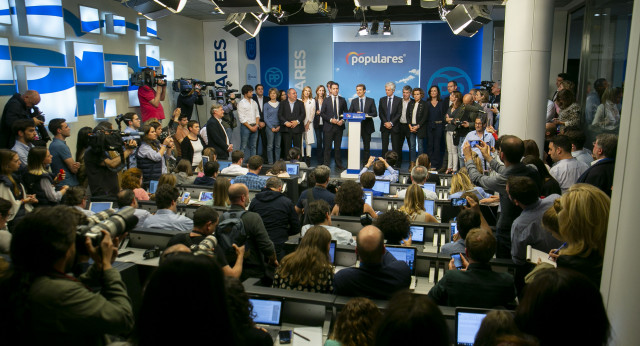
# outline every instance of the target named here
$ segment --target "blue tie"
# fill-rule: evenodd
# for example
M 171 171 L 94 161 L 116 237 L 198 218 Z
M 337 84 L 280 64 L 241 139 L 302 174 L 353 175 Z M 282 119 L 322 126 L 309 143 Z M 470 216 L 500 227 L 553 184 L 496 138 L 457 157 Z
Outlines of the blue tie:
M 364 112 L 363 100 L 364 99 L 360 98 L 360 111 L 363 112 Z
M 388 97 L 388 112 L 387 117 L 388 115 L 388 120 L 392 119 L 391 118 L 391 112 L 392 102 L 392 98 L 390 97 Z

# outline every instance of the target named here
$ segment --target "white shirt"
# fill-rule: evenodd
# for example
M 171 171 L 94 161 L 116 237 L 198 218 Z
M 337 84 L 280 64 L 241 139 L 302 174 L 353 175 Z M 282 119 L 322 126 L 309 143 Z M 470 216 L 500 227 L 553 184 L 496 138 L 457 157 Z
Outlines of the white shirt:
M 556 162 L 550 170 L 551 175 L 559 184 L 563 194 L 567 191 L 589 167 L 588 165 L 574 158 L 569 159 L 564 159 Z
M 231 164 L 220 172 L 221 174 L 234 175 L 245 175 L 248 173 L 248 169 L 244 168 L 237 164 Z
M 416 114 L 419 107 L 419 103 L 417 101 L 414 105 L 412 112 L 412 124 L 417 124 L 417 119 Z
M 191 144 L 194 152 L 192 160 L 192 166 L 196 166 L 199 165 L 202 160 L 202 152 L 204 148 L 203 148 L 202 144 L 199 139 L 194 140 L 191 140 Z
M 348 245 L 355 246 L 356 242 L 353 238 L 353 234 L 350 232 L 333 226 L 321 225 L 317 225 L 323 227 L 328 230 L 331 235 L 332 240 L 336 240 L 337 244 L 344 245 Z M 309 228 L 315 225 L 307 224 L 309 225 L 304 225 L 301 229 L 301 236 L 304 236 L 306 232 Z
M 424 189 L 423 187 L 424 197 L 425 195 L 425 200 L 437 200 L 438 198 L 436 193 L 430 190 Z M 405 189 L 397 191 L 397 196 L 398 198 L 402 198 L 404 199 L 406 195 L 407 189 Z
M 239 102 L 237 107 L 238 115 L 241 124 L 247 123 L 250 125 L 254 125 L 258 122 L 260 117 L 257 103 L 253 99 L 249 100 L 243 97 L 241 101 Z
M 231 144 L 229 142 L 229 139 L 226 131 L 223 131 L 225 135 L 226 143 L 227 145 Z M 224 127 L 222 123 L 221 119 L 216 118 L 216 119 L 220 124 L 220 125 L 224 130 Z
M 406 113 L 408 105 L 411 100 L 404 100 L 403 98 L 403 103 L 402 114 L 400 120 L 401 123 L 406 124 L 407 122 Z

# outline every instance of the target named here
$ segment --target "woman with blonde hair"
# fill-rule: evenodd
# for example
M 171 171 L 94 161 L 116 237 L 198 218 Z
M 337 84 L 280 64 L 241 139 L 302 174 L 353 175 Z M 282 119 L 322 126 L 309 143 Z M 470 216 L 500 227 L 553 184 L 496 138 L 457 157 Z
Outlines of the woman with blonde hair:
M 313 124 L 314 118 L 316 114 L 316 103 L 313 98 L 311 86 L 305 86 L 302 91 L 302 95 L 301 100 L 304 104 L 305 112 L 306 116 L 304 122 L 304 132 L 302 137 L 303 141 L 307 145 L 301 144 L 301 149 L 304 150 L 304 161 L 310 166 L 311 152 L 311 145 L 315 143 L 314 128 Z
M 214 183 L 213 192 L 213 206 L 221 206 L 226 207 L 230 206 L 228 191 L 230 186 L 230 180 L 225 177 L 218 177 Z
M 338 315 L 335 322 L 333 331 L 325 343 L 325 346 L 348 346 L 373 345 L 373 341 L 375 326 L 382 316 L 382 314 L 376 305 L 370 299 L 362 297 L 359 297 L 350 299 Z
M 469 178 L 468 173 L 465 167 L 463 167 L 456 173 L 452 175 L 451 182 L 451 187 L 449 197 L 449 199 L 456 198 L 461 198 L 462 194 L 468 191 L 475 190 L 483 197 L 479 199 L 489 198 L 492 196 L 487 193 L 480 187 L 474 185 Z
M 334 273 L 333 268 L 329 260 L 329 254 L 331 238 L 330 232 L 325 228 L 321 226 L 315 226 L 308 229 L 297 248 L 294 252 L 284 257 L 281 264 L 276 271 L 272 287 L 309 292 L 324 293 L 332 293 Z
M 121 179 L 121 189 L 129 189 L 133 191 L 135 196 L 137 200 L 150 200 L 149 195 L 142 187 L 142 172 L 139 168 L 133 167 L 135 168 L 130 168 L 123 173 Z
M 411 184 L 407 190 L 404 201 L 403 206 L 399 210 L 407 214 L 412 221 L 434 222 L 438 222 L 436 218 L 432 215 L 426 212 L 424 205 L 425 198 L 424 197 L 424 193 L 421 186 L 415 184 Z
M 322 85 L 318 85 L 315 91 L 316 95 L 315 99 L 316 107 L 316 117 L 314 117 L 313 126 L 315 131 L 316 147 L 316 157 L 321 158 L 323 157 L 323 119 L 319 116 L 323 101 L 326 97 L 326 88 Z

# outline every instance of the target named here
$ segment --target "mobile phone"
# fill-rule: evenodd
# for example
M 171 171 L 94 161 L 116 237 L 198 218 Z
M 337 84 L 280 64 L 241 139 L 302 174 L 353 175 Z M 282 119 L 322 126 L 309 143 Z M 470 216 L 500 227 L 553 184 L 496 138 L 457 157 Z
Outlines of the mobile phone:
M 209 159 L 208 157 L 204 156 L 202 158 L 202 163 L 203 167 L 208 163 Z
M 471 146 L 472 148 L 478 145 L 479 145 L 480 141 L 478 140 L 471 140 L 473 141 L 469 141 L 470 148 Z
M 282 344 L 287 344 L 291 343 L 292 331 L 290 330 L 282 330 L 278 332 L 279 338 L 279 343 Z
M 185 203 L 188 198 L 189 198 L 190 194 L 190 192 L 185 192 L 187 191 L 183 192 L 182 196 L 181 197 L 181 203 Z
M 466 198 L 452 198 L 451 201 L 451 205 L 454 206 L 467 206 L 467 202 Z
M 460 256 L 460 254 L 454 254 L 451 254 L 451 258 L 455 259 L 454 260 L 454 265 L 458 271 L 464 268 L 464 266 Z
M 452 243 L 454 242 L 453 238 L 456 233 L 458 233 L 457 228 L 457 222 L 451 222 L 450 225 L 451 228 L 450 233 L 450 238 Z

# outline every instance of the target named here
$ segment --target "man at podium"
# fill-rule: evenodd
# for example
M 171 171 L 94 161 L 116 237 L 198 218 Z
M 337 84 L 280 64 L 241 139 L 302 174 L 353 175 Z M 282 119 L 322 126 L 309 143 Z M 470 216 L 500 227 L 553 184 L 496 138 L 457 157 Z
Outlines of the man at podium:
M 364 165 L 370 156 L 370 149 L 371 135 L 375 130 L 372 117 L 377 117 L 377 111 L 374 99 L 365 96 L 366 91 L 366 87 L 363 83 L 356 86 L 356 93 L 358 97 L 353 99 L 349 109 L 349 113 L 365 113 L 368 117 L 361 122 L 361 135 L 363 146 L 363 155 L 361 159 L 362 165 Z

